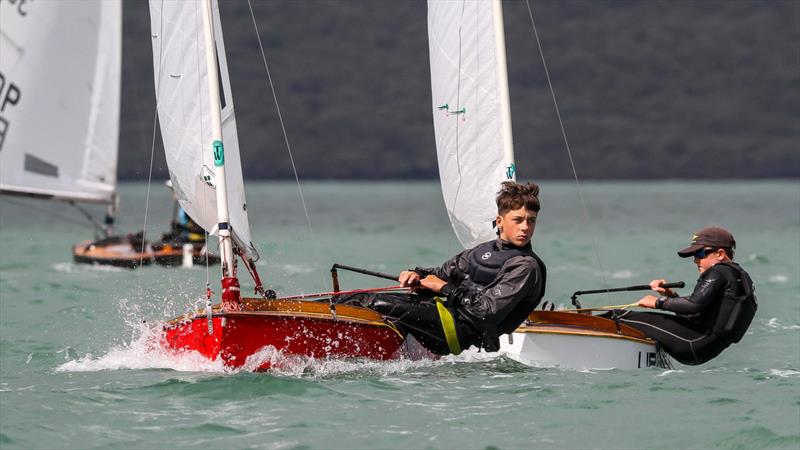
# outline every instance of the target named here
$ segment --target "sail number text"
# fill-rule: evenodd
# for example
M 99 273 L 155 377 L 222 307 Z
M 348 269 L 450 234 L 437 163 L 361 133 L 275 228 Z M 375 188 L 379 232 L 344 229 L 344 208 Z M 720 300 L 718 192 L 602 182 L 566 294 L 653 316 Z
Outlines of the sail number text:
M 16 5 L 16 9 L 17 13 L 21 16 L 26 16 L 28 11 L 27 10 L 27 6 L 34 1 L 32 0 L 0 0 L 0 3 L 7 3 L 11 5 Z
M 7 107 L 12 107 L 19 102 L 21 95 L 21 91 L 18 86 L 9 80 L 7 80 L 4 74 L 0 71 L 0 152 L 2 149 L 5 138 L 10 126 L 9 120 L 5 116 L 5 111 Z

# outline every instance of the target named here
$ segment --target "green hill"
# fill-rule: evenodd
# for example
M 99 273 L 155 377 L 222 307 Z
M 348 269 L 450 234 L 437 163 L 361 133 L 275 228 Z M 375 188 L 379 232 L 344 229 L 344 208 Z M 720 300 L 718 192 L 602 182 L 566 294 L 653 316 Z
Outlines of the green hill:
M 800 61 L 800 1 L 605 1 L 532 1 L 537 27 L 569 143 L 581 178 L 747 178 L 800 176 Z M 431 113 L 425 1 L 291 1 L 253 0 L 254 11 L 300 178 L 425 178 L 437 175 Z M 504 1 L 516 160 L 522 178 L 567 178 L 572 173 L 525 1 Z M 226 0 L 221 6 L 246 177 L 272 179 L 294 177 L 246 0 Z M 125 3 L 125 29 L 120 178 L 146 178 L 150 159 L 154 107 L 149 15 L 146 1 Z M 155 177 L 165 178 L 162 150 L 156 147 Z

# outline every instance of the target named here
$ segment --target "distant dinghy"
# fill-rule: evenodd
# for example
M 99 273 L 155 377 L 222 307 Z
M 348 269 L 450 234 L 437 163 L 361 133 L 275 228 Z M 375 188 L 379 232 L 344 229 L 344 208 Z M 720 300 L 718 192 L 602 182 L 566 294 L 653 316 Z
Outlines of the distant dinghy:
M 117 207 L 117 175 L 121 66 L 122 6 L 119 0 L 97 1 L 65 0 L 56 2 L 0 3 L 2 69 L 0 76 L 0 189 L 3 194 L 69 202 L 77 207 L 92 221 L 103 238 L 83 242 L 73 246 L 73 256 L 76 262 L 98 263 L 129 267 L 150 263 L 152 259 L 147 248 L 137 244 L 135 236 L 113 236 L 113 222 Z M 105 224 L 99 224 L 80 206 L 90 203 L 108 205 Z

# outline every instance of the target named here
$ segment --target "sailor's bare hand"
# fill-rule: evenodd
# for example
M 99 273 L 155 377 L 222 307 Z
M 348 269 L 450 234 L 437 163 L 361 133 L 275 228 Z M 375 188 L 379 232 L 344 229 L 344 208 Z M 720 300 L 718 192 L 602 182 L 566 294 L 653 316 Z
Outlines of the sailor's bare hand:
M 436 293 L 440 293 L 442 288 L 442 287 L 448 283 L 434 275 L 428 275 L 420 281 L 420 285 L 425 288 L 430 290 Z
M 412 287 L 418 285 L 420 281 L 420 277 L 419 274 L 413 271 L 404 271 L 400 273 L 398 280 L 401 286 L 408 287 Z
M 650 295 L 649 295 L 642 297 L 637 303 L 637 305 L 641 307 L 654 309 L 656 304 L 657 297 Z
M 663 279 L 652 280 L 649 284 L 651 289 L 659 293 L 664 296 L 669 297 L 678 297 L 677 293 L 670 289 L 661 287 L 661 285 L 667 283 L 667 281 Z

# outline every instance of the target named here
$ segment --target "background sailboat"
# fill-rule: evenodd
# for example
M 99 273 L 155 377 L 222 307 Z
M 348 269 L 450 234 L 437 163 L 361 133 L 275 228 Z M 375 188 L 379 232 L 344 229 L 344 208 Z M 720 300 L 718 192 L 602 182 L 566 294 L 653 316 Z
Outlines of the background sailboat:
M 120 101 L 122 9 L 120 0 L 111 0 L 102 2 L 68 1 L 30 3 L 15 9 L 6 9 L 1 16 L 3 33 L 0 44 L 0 193 L 69 202 L 78 207 L 93 223 L 104 238 L 99 241 L 85 241 L 73 247 L 75 261 L 131 266 L 151 262 L 142 242 L 134 237 L 112 236 L 114 219 L 118 201 L 116 192 Z M 97 223 L 88 212 L 79 205 L 89 203 L 106 204 L 108 209 L 104 225 Z
M 428 23 L 434 126 L 442 192 L 452 226 L 463 247 L 468 248 L 497 237 L 492 227 L 496 212 L 495 195 L 503 181 L 516 179 L 516 169 L 514 159 L 502 8 L 501 0 L 479 0 L 467 2 L 452 2 L 428 0 Z M 537 311 L 515 332 L 501 338 L 501 350 L 514 359 L 530 365 L 554 365 L 573 368 L 629 368 L 646 367 L 659 363 L 655 343 L 638 331 L 604 318 L 571 312 Z

